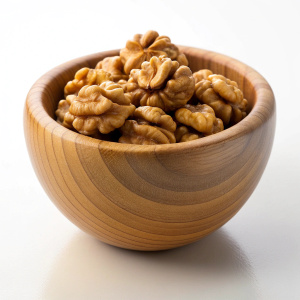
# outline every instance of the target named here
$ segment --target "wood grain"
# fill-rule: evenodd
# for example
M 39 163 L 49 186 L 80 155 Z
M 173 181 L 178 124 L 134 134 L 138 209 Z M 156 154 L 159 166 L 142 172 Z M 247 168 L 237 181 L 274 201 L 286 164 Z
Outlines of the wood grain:
M 24 113 L 24 130 L 29 154 L 36 173 L 43 187 L 53 202 L 65 216 L 80 228 L 104 242 L 120 247 L 138 250 L 158 250 L 174 248 L 193 242 L 216 230 L 234 216 L 250 196 L 259 181 L 267 163 L 272 146 L 275 129 L 275 102 L 273 93 L 269 85 L 263 77 L 251 68 L 238 61 L 220 54 L 195 48 L 181 47 L 188 58 L 193 72 L 202 68 L 209 68 L 236 81 L 242 89 L 250 104 L 249 115 L 238 124 L 220 133 L 190 142 L 171 145 L 148 146 L 130 145 L 101 141 L 75 133 L 59 125 L 54 119 L 54 114 L 58 101 L 63 98 L 63 88 L 67 81 L 71 80 L 78 69 L 85 66 L 94 67 L 98 61 L 108 56 L 117 55 L 118 50 L 103 52 L 76 59 L 55 68 L 40 78 L 32 87 L 27 97 Z

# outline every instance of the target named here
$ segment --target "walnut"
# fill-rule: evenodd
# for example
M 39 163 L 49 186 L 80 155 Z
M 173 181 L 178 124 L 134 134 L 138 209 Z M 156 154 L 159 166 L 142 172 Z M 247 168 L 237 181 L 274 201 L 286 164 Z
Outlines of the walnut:
M 110 74 L 101 69 L 96 69 L 83 68 L 76 72 L 74 80 L 68 82 L 65 87 L 64 90 L 65 97 L 68 95 L 72 94 L 77 95 L 79 91 L 83 86 L 88 85 L 99 85 L 103 82 L 107 81 L 112 80 L 112 78 Z
M 193 129 L 194 128 L 184 126 L 180 126 L 176 129 L 175 134 L 176 142 L 185 142 L 195 140 L 200 138 L 204 135 L 200 133 Z
M 162 109 L 156 107 L 146 106 L 142 106 L 138 108 L 137 108 L 134 113 L 133 115 L 137 121 L 142 122 L 147 122 L 169 131 L 174 132 L 176 129 L 176 124 L 172 118 L 172 117 L 166 114 L 165 113 Z
M 215 117 L 214 110 L 209 106 L 204 104 L 204 105 L 199 104 L 195 106 L 187 104 L 182 108 L 178 109 L 175 113 L 175 117 L 177 121 L 183 124 L 191 127 L 204 134 L 204 136 L 211 135 L 224 130 L 224 128 L 222 120 Z
M 72 117 L 69 113 L 69 107 L 76 97 L 75 95 L 69 95 L 65 98 L 67 99 L 60 100 L 58 104 L 58 107 L 55 113 L 57 117 L 57 122 L 70 129 L 72 129 L 73 128 L 72 123 L 73 122 Z
M 143 62 L 148 61 L 154 56 L 166 55 L 168 57 L 173 60 L 177 60 L 180 65 L 188 65 L 188 62 L 184 54 L 180 52 L 178 48 L 173 44 L 171 42 L 170 38 L 166 36 L 161 36 L 155 31 L 150 30 L 143 35 L 137 33 L 132 40 L 127 41 L 125 48 L 120 51 L 120 55 L 122 62 L 124 65 L 124 70 L 126 74 L 129 74 L 132 69 L 140 69 Z
M 224 125 L 235 124 L 242 120 L 246 115 L 247 100 L 243 98 L 243 93 L 238 87 L 237 83 L 228 79 L 221 75 L 213 75 L 208 76 L 207 80 L 204 79 L 197 83 L 195 87 L 195 94 L 198 99 L 203 103 L 210 105 L 214 110 L 217 117 L 222 119 Z
M 173 120 L 172 117 L 164 113 L 162 109 L 155 107 L 145 106 L 141 106 L 136 109 L 133 115 L 136 120 L 127 120 L 121 128 L 122 135 L 118 141 L 122 143 L 139 144 L 164 144 L 175 143 L 176 141 L 174 134 L 176 128 L 176 124 Z
M 120 85 L 111 81 L 106 81 L 99 86 L 95 85 L 89 86 L 85 86 L 79 91 L 78 95 L 71 104 L 69 110 L 70 117 L 73 118 L 72 126 L 81 133 L 87 135 L 94 135 L 98 131 L 103 134 L 106 134 L 122 126 L 127 118 L 132 114 L 135 109 L 135 106 L 131 104 L 130 95 L 124 93 L 124 92 Z
M 178 62 L 164 56 L 156 57 L 155 56 L 150 59 L 150 62 L 144 62 L 141 67 L 141 69 L 135 69 L 131 71 L 129 80 L 127 86 L 127 92 L 131 93 L 133 103 L 137 105 L 158 107 L 166 111 L 174 110 L 186 104 L 193 95 L 195 85 L 191 70 L 185 66 L 179 66 Z
M 65 114 L 64 119 L 64 120 L 62 124 L 63 126 L 70 129 L 74 129 L 73 124 L 72 126 L 74 119 L 75 121 L 75 116 L 71 114 L 70 113 L 69 111 Z
M 69 107 L 70 107 L 69 103 L 64 99 L 59 101 L 57 111 L 56 109 L 55 113 L 57 117 L 57 122 L 61 124 L 63 123 L 65 114 L 69 111 Z
M 107 57 L 102 60 L 103 61 L 98 62 L 95 68 L 96 70 L 98 69 L 102 69 L 107 72 L 111 74 L 112 80 L 115 82 L 117 82 L 121 80 L 128 80 L 128 78 L 129 76 L 124 73 L 124 67 L 122 62 L 121 61 L 120 56 L 115 56 L 113 57 Z
M 211 70 L 207 69 L 203 69 L 193 73 L 193 76 L 195 80 L 195 84 L 199 82 L 204 79 L 207 79 L 209 75 L 213 75 L 213 72 Z

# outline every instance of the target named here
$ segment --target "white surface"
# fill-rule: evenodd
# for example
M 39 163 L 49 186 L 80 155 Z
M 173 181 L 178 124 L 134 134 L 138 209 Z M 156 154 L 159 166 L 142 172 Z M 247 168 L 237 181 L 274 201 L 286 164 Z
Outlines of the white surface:
M 0 194 L 0 299 L 300 299 L 300 126 L 299 122 L 300 106 L 299 78 L 300 56 L 299 38 L 300 34 L 299 1 L 193 1 L 113 1 L 77 1 L 6 1 L 1 5 L 0 16 L 1 45 L 0 50 L 1 101 Z M 122 250 L 103 244 L 83 233 L 67 220 L 52 204 L 40 186 L 29 161 L 23 135 L 22 113 L 26 94 L 36 79 L 53 67 L 73 58 L 100 51 L 123 47 L 126 41 L 136 33 L 142 33 L 152 28 L 164 35 L 169 35 L 175 43 L 203 48 L 223 53 L 238 59 L 253 67 L 265 77 L 273 88 L 277 102 L 277 127 L 273 151 L 265 172 L 256 190 L 241 211 L 221 229 L 199 242 L 176 250 L 154 253 L 142 253 Z

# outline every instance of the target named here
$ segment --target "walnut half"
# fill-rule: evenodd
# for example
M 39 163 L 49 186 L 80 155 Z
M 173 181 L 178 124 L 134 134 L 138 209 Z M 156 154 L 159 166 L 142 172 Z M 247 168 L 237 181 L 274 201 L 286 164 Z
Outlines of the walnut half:
M 172 117 L 164 113 L 160 108 L 147 106 L 141 106 L 135 110 L 133 117 L 136 119 L 134 120 L 127 120 L 121 128 L 122 135 L 118 142 L 125 143 L 146 145 L 157 144 L 164 144 L 175 143 L 176 141 L 174 134 L 174 132 L 176 129 L 176 124 L 173 120 Z
M 204 134 L 204 136 L 211 135 L 224 130 L 224 128 L 222 120 L 215 117 L 214 110 L 210 106 L 198 104 L 197 106 L 187 104 L 182 108 L 178 109 L 175 113 L 175 117 L 177 121 L 184 125 L 189 126 L 193 128 L 199 132 Z
M 228 79 L 221 75 L 212 74 L 208 76 L 207 80 L 204 79 L 198 82 L 195 87 L 195 94 L 198 99 L 203 103 L 207 104 L 213 108 L 217 117 L 222 119 L 224 125 L 235 124 L 242 120 L 246 115 L 246 110 L 248 102 L 244 99 L 242 91 L 238 87 L 237 83 Z
M 165 36 L 161 36 L 155 31 L 151 30 L 142 35 L 137 33 L 132 40 L 127 41 L 125 48 L 120 51 L 120 55 L 122 62 L 124 65 L 124 70 L 126 74 L 129 74 L 132 69 L 140 69 L 143 62 L 148 61 L 154 56 L 164 55 L 168 57 L 173 60 L 177 60 L 180 65 L 188 65 L 188 62 L 184 54 L 179 51 L 178 47 L 171 43 L 170 37 Z
M 69 109 L 71 104 L 76 98 L 76 96 L 74 95 L 69 95 L 65 98 L 67 99 L 60 100 L 58 104 L 58 107 L 55 113 L 57 117 L 57 122 L 61 124 L 65 127 L 69 129 L 73 129 L 72 123 L 74 120 L 73 115 L 72 117 L 69 113 Z
M 152 57 L 149 62 L 144 62 L 141 67 L 141 69 L 135 69 L 131 71 L 129 80 L 127 86 L 127 91 L 132 94 L 133 103 L 137 105 L 158 107 L 166 111 L 172 111 L 186 104 L 192 96 L 194 92 L 194 79 L 191 70 L 185 66 L 179 66 L 178 62 L 164 56 Z
M 97 133 L 97 131 L 103 134 L 109 133 L 115 129 L 121 127 L 127 118 L 132 114 L 135 109 L 135 106 L 131 104 L 130 95 L 125 94 L 121 86 L 111 81 L 106 81 L 99 86 L 95 85 L 89 86 L 85 86 L 79 91 L 78 95 L 71 104 L 68 112 L 73 119 L 72 126 L 79 132 L 86 135 L 92 135 Z
M 108 73 L 101 69 L 90 69 L 86 67 L 85 67 L 76 72 L 74 79 L 74 80 L 68 82 L 65 87 L 64 90 L 65 97 L 71 94 L 73 94 L 77 95 L 79 91 L 83 86 L 88 85 L 99 85 L 103 82 L 107 81 L 112 80 L 110 73 Z

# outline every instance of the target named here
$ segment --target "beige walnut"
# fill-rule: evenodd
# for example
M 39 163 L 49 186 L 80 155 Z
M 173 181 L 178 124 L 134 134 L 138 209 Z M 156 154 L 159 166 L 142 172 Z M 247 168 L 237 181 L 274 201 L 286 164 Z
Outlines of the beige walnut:
M 88 85 L 99 85 L 104 82 L 112 80 L 111 74 L 101 69 L 90 69 L 86 67 L 85 67 L 76 72 L 74 79 L 74 80 L 68 82 L 65 87 L 64 90 L 65 97 L 71 94 L 77 95 L 79 91 L 83 86 Z
M 177 60 L 179 64 L 187 66 L 188 62 L 184 54 L 180 52 L 177 46 L 171 43 L 170 37 L 165 36 L 161 36 L 155 31 L 150 30 L 143 35 L 137 33 L 132 40 L 127 41 L 125 48 L 120 51 L 120 55 L 122 62 L 124 65 L 124 70 L 126 74 L 129 74 L 132 69 L 140 69 L 143 62 L 148 61 L 154 56 L 164 55 L 168 57 L 173 60 Z
M 176 142 L 185 142 L 195 140 L 200 138 L 204 135 L 200 133 L 193 129 L 193 128 L 185 126 L 180 126 L 176 128 L 175 134 Z
M 141 69 L 135 69 L 131 71 L 127 86 L 126 85 L 127 92 L 131 93 L 133 104 L 137 105 L 158 107 L 166 111 L 172 111 L 186 104 L 193 95 L 195 85 L 191 70 L 186 66 L 179 66 L 178 62 L 164 56 L 157 57 L 153 56 L 150 60 L 142 63 Z
M 128 80 L 128 78 L 129 76 L 124 73 L 124 66 L 121 60 L 120 56 L 114 56 L 112 57 L 107 57 L 103 59 L 104 60 L 98 62 L 95 68 L 97 71 L 97 69 L 101 69 L 111 74 L 111 77 L 114 82 L 117 82 L 121 80 Z
M 119 140 L 119 142 L 124 143 L 145 145 L 158 144 L 164 144 L 175 143 L 176 141 L 174 134 L 176 128 L 176 124 L 171 116 L 167 115 L 162 109 L 155 107 L 145 106 L 141 106 L 136 109 L 133 115 L 135 120 L 127 120 L 121 128 L 122 135 Z
M 221 75 L 209 75 L 207 79 L 200 80 L 195 86 L 195 94 L 197 98 L 201 102 L 211 106 L 214 110 L 217 117 L 222 119 L 225 126 L 229 125 L 233 125 L 237 123 L 243 119 L 246 115 L 246 110 L 248 102 L 243 96 L 242 91 L 238 87 L 237 83 Z
M 64 99 L 59 101 L 57 111 L 56 109 L 55 113 L 57 117 L 57 122 L 61 124 L 63 123 L 65 114 L 69 111 L 70 104 Z
M 195 84 L 199 82 L 204 79 L 205 79 L 209 78 L 207 77 L 214 74 L 213 73 L 211 70 L 207 69 L 203 69 L 193 73 L 193 76 L 195 80 Z
M 204 105 L 199 104 L 195 106 L 187 104 L 182 108 L 178 109 L 175 113 L 175 117 L 178 122 L 185 125 L 193 128 L 205 136 L 217 133 L 225 129 L 224 128 L 222 120 L 216 117 L 213 109 L 209 106 L 204 104 Z
M 72 117 L 69 113 L 69 108 L 72 102 L 75 100 L 76 96 L 74 95 L 69 95 L 64 99 L 59 101 L 57 111 L 56 109 L 55 113 L 57 117 L 57 122 L 70 129 L 73 129 L 72 122 L 73 122 Z
M 69 112 L 70 118 L 73 118 L 72 123 L 73 127 L 79 132 L 86 135 L 94 135 L 98 131 L 103 134 L 109 133 L 115 129 L 121 127 L 125 121 L 135 110 L 135 106 L 131 104 L 130 95 L 125 94 L 121 86 L 111 81 L 106 81 L 99 86 L 95 85 L 89 86 L 84 86 L 79 92 L 77 97 L 72 102 L 69 108 Z

